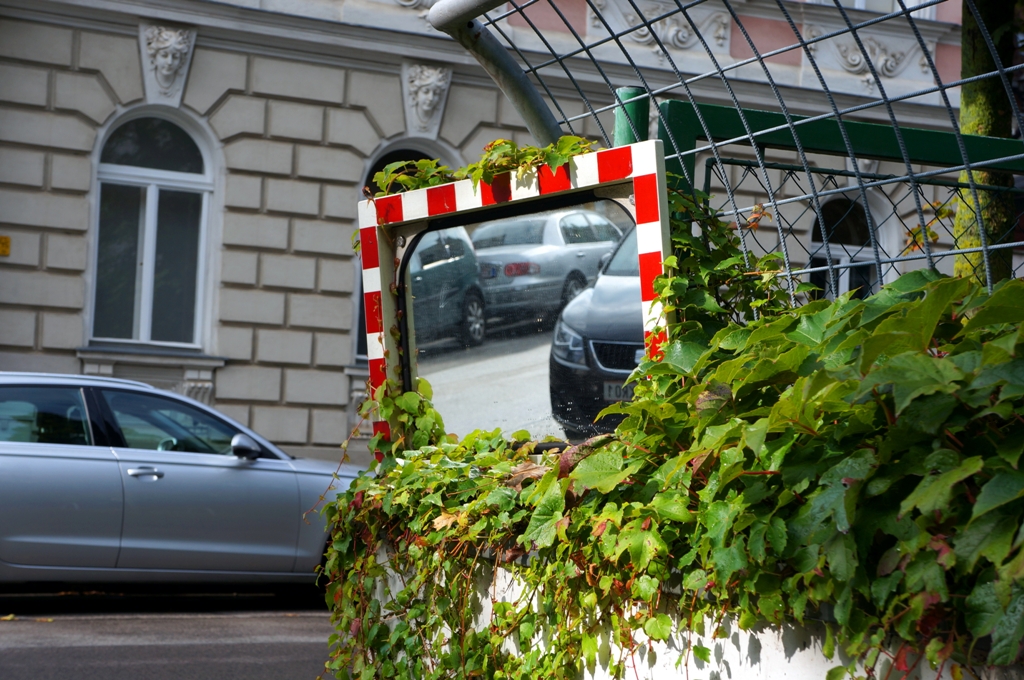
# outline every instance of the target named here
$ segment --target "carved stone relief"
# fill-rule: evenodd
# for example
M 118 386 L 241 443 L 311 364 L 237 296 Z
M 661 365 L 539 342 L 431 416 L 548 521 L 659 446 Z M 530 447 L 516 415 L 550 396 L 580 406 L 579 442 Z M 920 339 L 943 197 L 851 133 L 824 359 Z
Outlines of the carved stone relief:
M 406 115 L 406 126 L 408 134 L 418 136 L 425 136 L 433 139 L 437 137 L 447 98 L 452 74 L 451 69 L 442 66 L 419 64 L 403 64 L 402 81 Z
M 393 0 L 400 6 L 411 9 L 424 9 L 428 10 L 435 4 L 437 0 Z
M 908 50 L 896 48 L 886 44 L 873 37 L 868 37 L 862 41 L 866 52 L 876 70 L 880 75 L 891 78 L 897 76 L 908 63 Z M 837 43 L 836 48 L 840 58 L 840 65 L 850 73 L 859 74 L 869 72 L 869 66 L 864 54 L 855 42 L 851 41 Z
M 666 55 L 661 45 L 668 51 L 696 49 L 704 50 L 698 38 L 702 35 L 709 48 L 716 52 L 727 51 L 731 24 L 728 14 L 720 11 L 701 14 L 692 13 L 684 16 L 678 12 L 661 20 L 646 25 L 636 12 L 626 11 L 617 16 L 620 3 L 603 0 L 595 0 L 595 5 L 605 18 L 603 22 L 594 12 L 590 13 L 592 27 L 606 30 L 605 21 L 616 31 L 632 28 L 636 29 L 626 34 L 626 39 L 649 47 L 663 61 Z M 648 20 L 679 9 L 677 4 L 663 0 L 655 0 L 636 4 L 642 14 Z M 694 22 L 687 20 L 687 16 Z
M 141 24 L 139 28 L 139 38 L 147 102 L 164 104 L 176 107 L 179 106 L 188 74 L 195 42 L 196 29 Z
M 831 46 L 831 51 L 839 68 L 851 74 L 864 77 L 859 79 L 866 91 L 870 93 L 874 91 L 877 85 L 869 67 L 870 62 L 879 77 L 889 79 L 899 77 L 911 63 L 917 63 L 924 74 L 930 73 L 925 55 L 917 42 L 894 42 L 883 36 L 866 36 L 861 39 L 863 51 L 853 38 L 849 35 L 824 41 Z M 826 30 L 818 26 L 807 24 L 802 31 L 807 41 L 825 34 Z M 822 55 L 816 48 L 821 42 L 809 46 L 816 59 L 820 59 Z M 818 61 L 824 67 L 824 62 Z

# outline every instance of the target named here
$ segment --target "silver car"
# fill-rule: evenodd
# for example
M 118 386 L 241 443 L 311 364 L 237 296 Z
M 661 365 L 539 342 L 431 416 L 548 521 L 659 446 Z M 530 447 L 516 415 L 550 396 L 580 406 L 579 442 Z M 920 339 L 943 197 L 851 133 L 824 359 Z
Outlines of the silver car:
M 480 268 L 480 281 L 488 314 L 510 319 L 520 318 L 553 319 L 566 304 L 596 278 L 603 256 L 610 252 L 621 237 L 621 232 L 612 222 L 595 212 L 578 208 L 482 223 L 471 234 Z
M 0 583 L 47 581 L 232 581 L 312 582 L 325 550 L 325 522 L 318 510 L 303 516 L 333 484 L 329 499 L 348 484 L 358 471 L 345 465 L 340 471 L 336 463 L 292 458 L 252 431 L 199 402 L 137 382 L 82 376 L 0 372 Z

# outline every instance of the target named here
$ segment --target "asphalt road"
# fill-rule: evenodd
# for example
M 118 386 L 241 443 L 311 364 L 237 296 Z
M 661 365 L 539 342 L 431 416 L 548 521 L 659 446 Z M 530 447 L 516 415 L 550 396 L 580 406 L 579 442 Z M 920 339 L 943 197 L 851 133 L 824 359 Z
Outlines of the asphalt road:
M 552 330 L 536 328 L 535 324 L 527 324 L 489 336 L 480 347 L 462 350 L 454 341 L 433 343 L 422 348 L 419 357 L 419 374 L 430 382 L 434 393 L 433 404 L 444 419 L 446 430 L 462 436 L 475 429 L 489 430 L 500 427 L 507 436 L 520 429 L 528 430 L 535 439 L 549 435 L 563 437 L 562 429 L 551 416 L 548 382 L 548 365 Z
M 322 674 L 328 654 L 327 639 L 333 632 L 325 606 L 307 593 L 211 593 L 182 591 L 170 593 L 106 593 L 91 591 L 82 593 L 0 594 L 0 677 L 4 680 L 219 680 L 312 680 Z

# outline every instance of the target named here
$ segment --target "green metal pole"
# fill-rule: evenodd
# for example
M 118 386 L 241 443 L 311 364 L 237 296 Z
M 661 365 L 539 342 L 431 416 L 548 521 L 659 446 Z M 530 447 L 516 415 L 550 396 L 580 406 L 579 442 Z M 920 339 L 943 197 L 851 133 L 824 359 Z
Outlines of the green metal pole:
M 648 140 L 650 100 L 646 89 L 637 87 L 623 87 L 616 90 L 618 96 L 623 105 L 615 109 L 614 146 L 622 146 Z

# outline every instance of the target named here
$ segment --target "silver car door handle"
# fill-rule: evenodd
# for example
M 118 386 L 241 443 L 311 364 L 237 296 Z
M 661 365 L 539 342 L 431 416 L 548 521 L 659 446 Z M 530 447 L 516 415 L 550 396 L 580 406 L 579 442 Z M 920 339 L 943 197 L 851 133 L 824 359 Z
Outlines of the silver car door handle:
M 154 468 L 127 468 L 127 474 L 132 477 L 149 476 L 153 476 L 157 478 L 162 478 L 165 473 Z
M 585 257 L 585 252 L 577 252 L 576 256 L 579 257 Z

